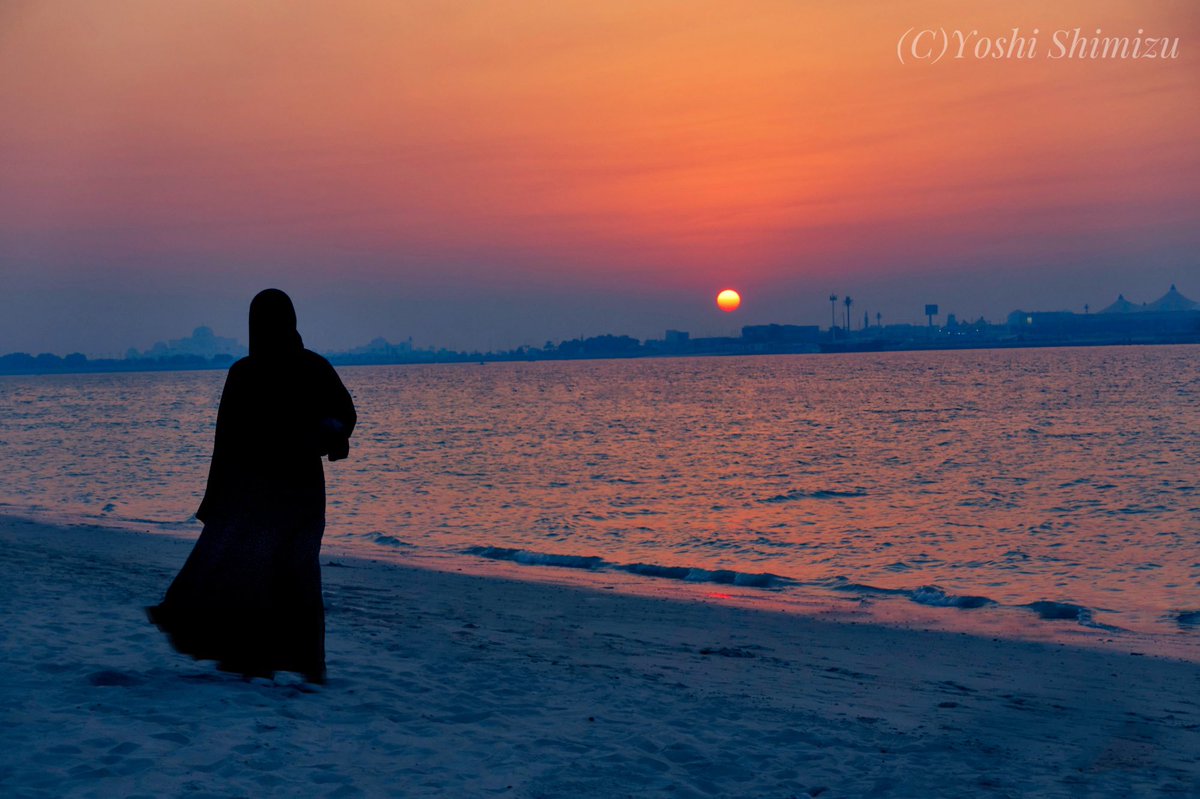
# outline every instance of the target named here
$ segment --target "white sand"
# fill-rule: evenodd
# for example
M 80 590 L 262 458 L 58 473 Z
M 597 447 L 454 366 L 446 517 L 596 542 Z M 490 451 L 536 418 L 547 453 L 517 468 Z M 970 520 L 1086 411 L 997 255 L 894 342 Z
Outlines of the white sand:
M 1200 796 L 1200 665 L 1067 647 L 826 622 L 798 616 L 336 559 L 344 566 L 325 568 L 330 683 L 319 690 L 297 685 L 296 679 L 245 682 L 176 654 L 144 618 L 142 607 L 157 600 L 188 552 L 191 543 L 149 535 L 0 519 L 0 603 L 4 673 L 0 696 L 0 796 L 172 796 L 851 797 Z

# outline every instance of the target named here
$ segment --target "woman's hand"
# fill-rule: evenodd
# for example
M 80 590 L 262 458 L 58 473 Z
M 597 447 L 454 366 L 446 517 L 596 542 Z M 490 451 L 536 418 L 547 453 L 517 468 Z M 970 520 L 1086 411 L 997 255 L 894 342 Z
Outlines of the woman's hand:
M 349 441 L 345 433 L 345 425 L 336 418 L 328 417 L 320 421 L 320 442 L 321 454 L 327 454 L 330 461 L 336 461 L 348 457 Z

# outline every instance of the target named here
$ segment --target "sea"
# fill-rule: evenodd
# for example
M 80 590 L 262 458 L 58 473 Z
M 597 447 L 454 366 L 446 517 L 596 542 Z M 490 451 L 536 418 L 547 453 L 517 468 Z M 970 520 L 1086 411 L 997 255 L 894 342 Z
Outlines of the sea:
M 324 550 L 327 567 L 365 558 L 696 601 L 723 602 L 849 621 L 1092 646 L 1200 661 L 1200 348 L 1195 345 L 340 367 L 360 413 L 349 459 L 326 465 L 328 519 Z M 7 462 L 0 478 L 0 514 L 70 523 L 195 537 L 202 527 L 193 516 L 204 488 L 224 373 L 204 371 L 0 377 L 0 442 Z

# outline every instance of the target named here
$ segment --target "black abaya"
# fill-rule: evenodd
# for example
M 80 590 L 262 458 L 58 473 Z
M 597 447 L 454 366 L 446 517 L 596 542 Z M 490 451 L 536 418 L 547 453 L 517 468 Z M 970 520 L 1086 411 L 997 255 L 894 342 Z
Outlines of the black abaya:
M 356 419 L 352 400 L 332 366 L 323 357 L 302 348 L 291 317 L 291 335 L 275 335 L 286 324 L 271 318 L 270 336 L 257 335 L 254 304 L 251 313 L 251 355 L 232 365 L 222 394 L 207 489 L 197 516 L 205 525 L 195 547 L 160 605 L 147 609 L 151 620 L 167 634 L 175 648 L 198 659 L 217 659 L 219 668 L 251 676 L 270 676 L 277 670 L 296 671 L 313 681 L 324 680 L 324 613 L 318 555 L 324 528 L 324 479 L 321 456 L 344 457 Z M 257 332 L 264 332 L 263 314 L 259 314 Z

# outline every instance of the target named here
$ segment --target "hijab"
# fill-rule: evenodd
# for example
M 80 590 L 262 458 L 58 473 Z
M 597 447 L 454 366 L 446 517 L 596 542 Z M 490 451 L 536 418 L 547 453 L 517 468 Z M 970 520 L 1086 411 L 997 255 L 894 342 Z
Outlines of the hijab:
M 295 353 L 303 349 L 303 342 L 297 330 L 296 314 L 291 300 L 285 292 L 273 288 L 262 291 L 252 299 L 249 314 L 249 348 L 251 356 L 271 358 Z

